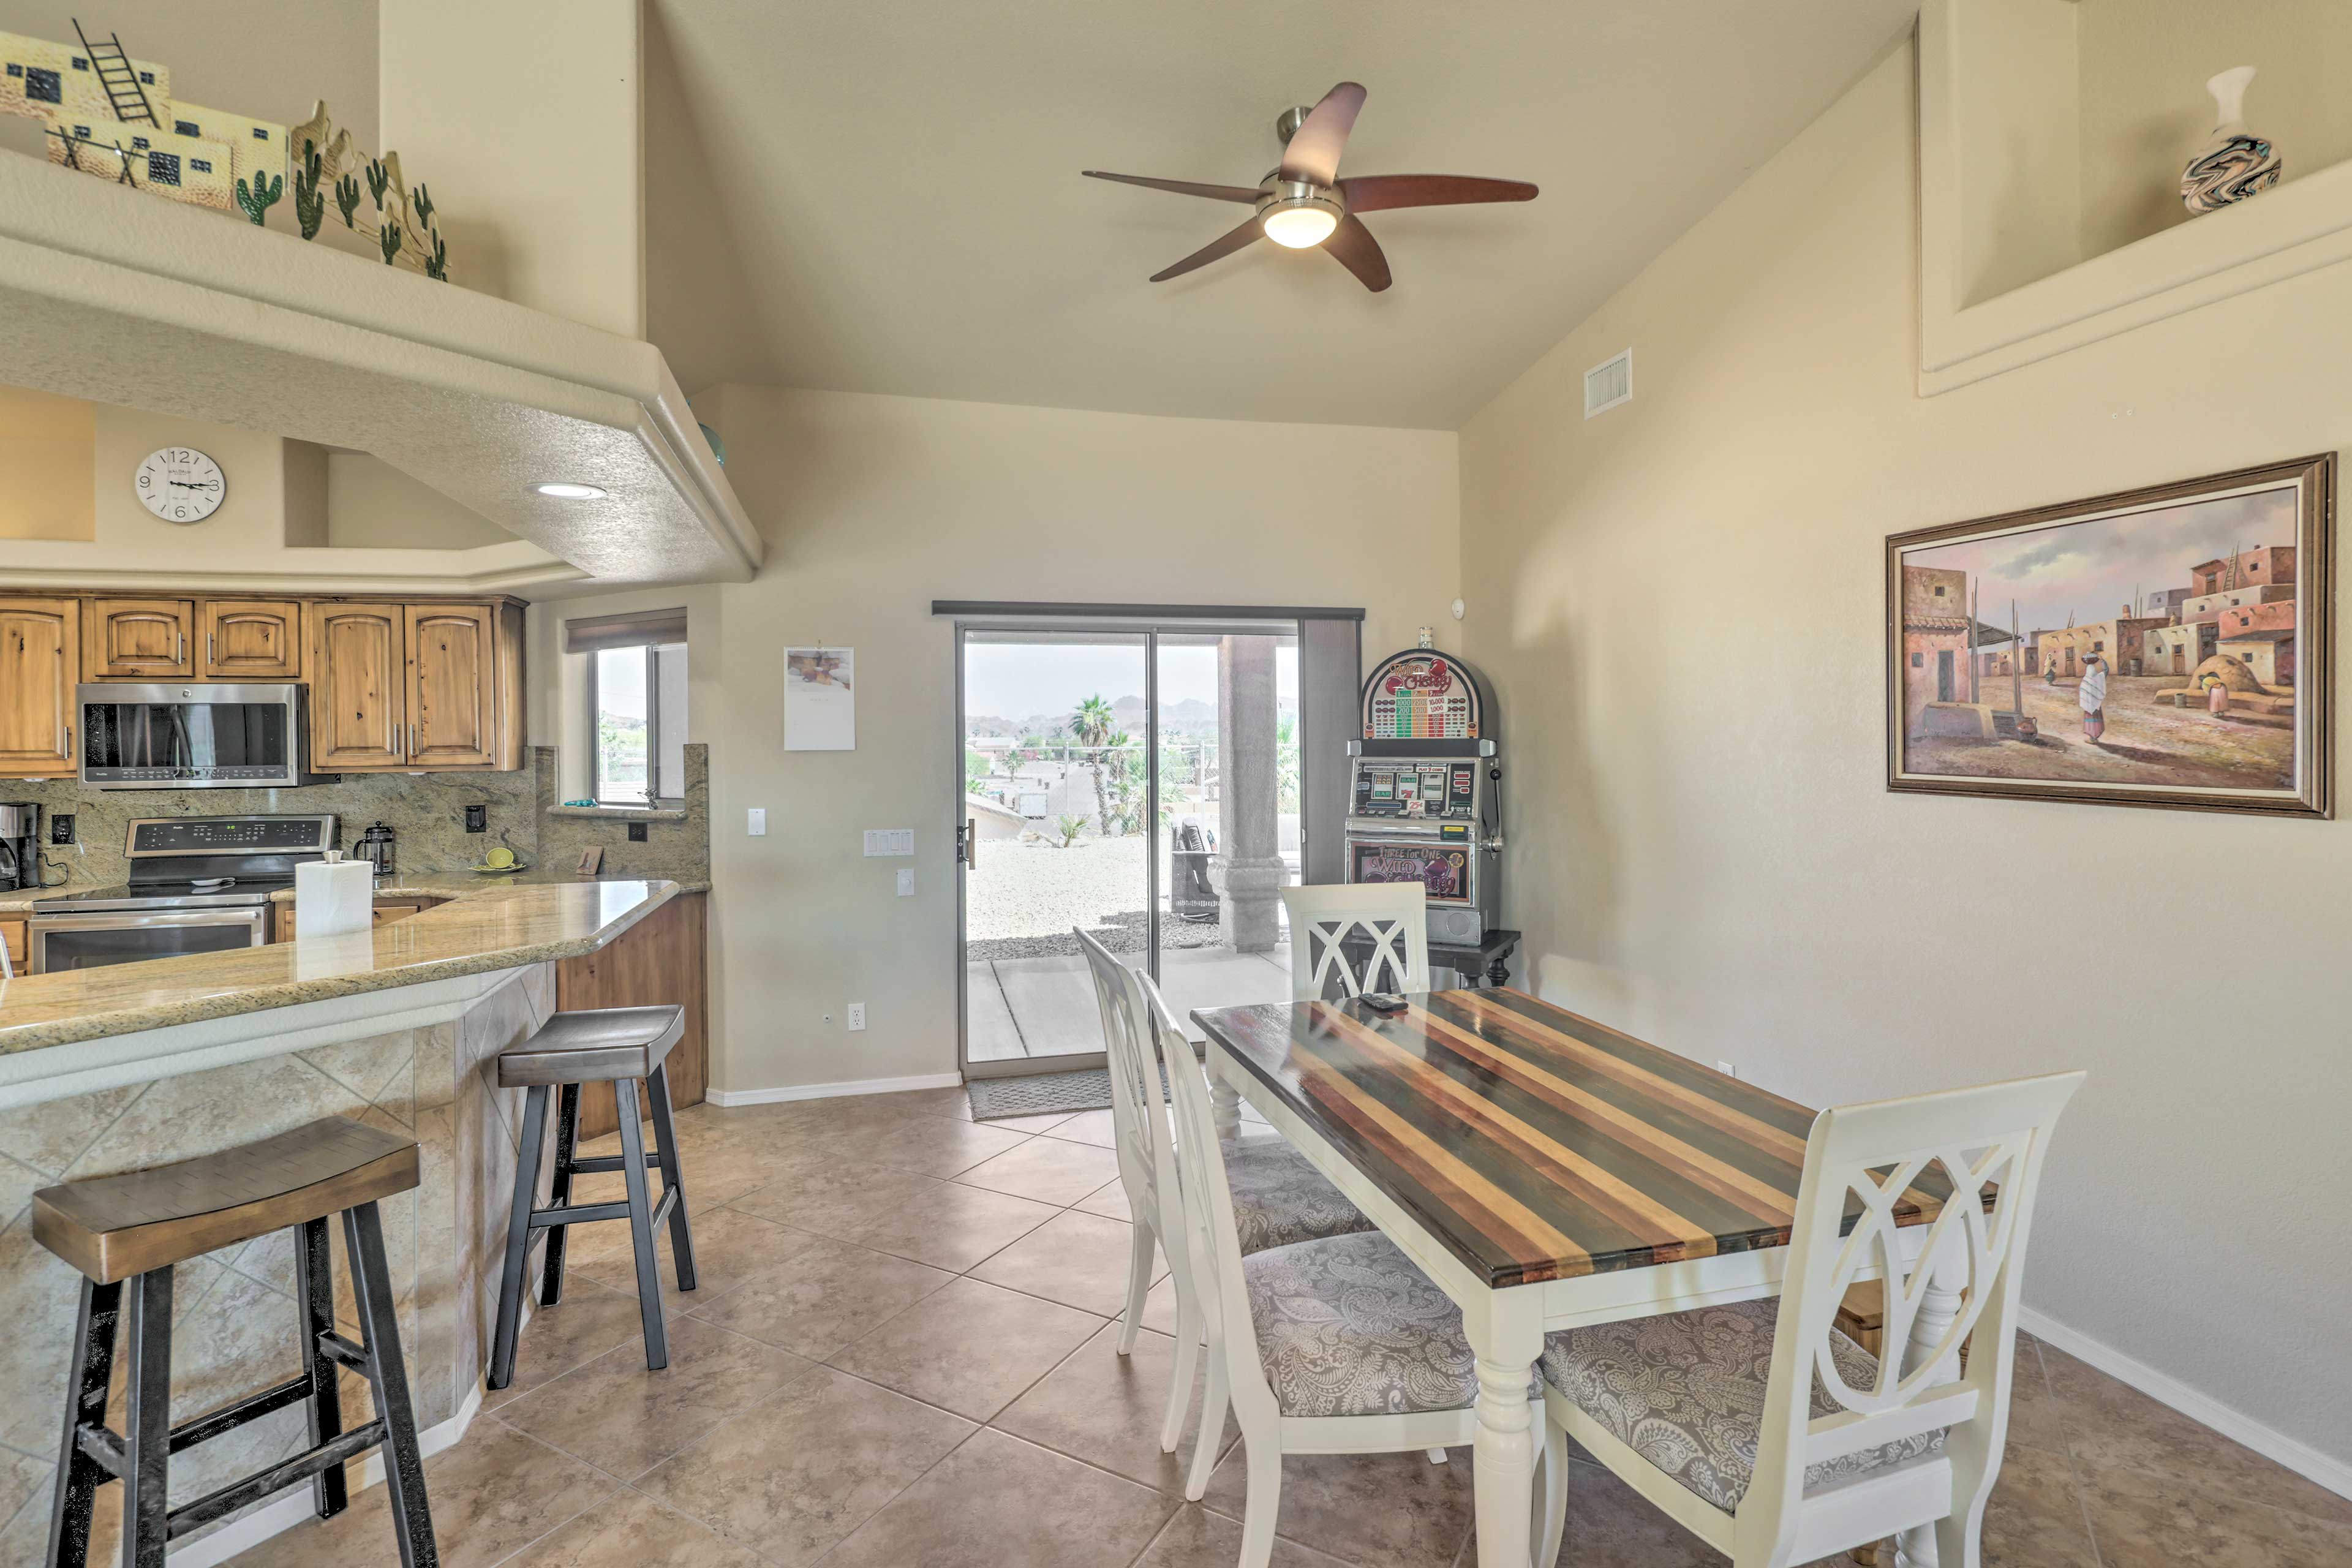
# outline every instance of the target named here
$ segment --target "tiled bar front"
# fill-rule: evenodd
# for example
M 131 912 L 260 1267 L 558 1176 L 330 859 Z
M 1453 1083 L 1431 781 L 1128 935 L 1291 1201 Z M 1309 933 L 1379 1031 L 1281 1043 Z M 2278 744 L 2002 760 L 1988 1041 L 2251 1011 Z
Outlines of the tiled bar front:
M 509 972 L 456 1020 L 0 1111 L 0 1568 L 33 1568 L 44 1552 L 55 1454 L 62 1423 L 79 1276 L 32 1240 L 28 1200 L 35 1188 L 211 1153 L 335 1114 L 415 1136 L 421 1150 L 422 1185 L 383 1205 L 384 1229 L 418 1422 L 428 1440 L 464 1414 L 486 1365 L 524 1093 L 496 1089 L 488 1063 L 506 1046 L 533 1032 L 554 1007 L 553 965 L 541 963 Z M 299 1367 L 290 1237 L 280 1232 L 179 1266 L 174 1296 L 173 1416 L 176 1423 L 294 1375 Z M 304 1447 L 303 1413 L 298 1405 L 173 1458 L 170 1492 L 174 1506 Z M 359 1338 L 339 1226 L 334 1238 L 338 1313 L 346 1333 Z M 91 1560 L 105 1561 L 115 1550 L 114 1488 L 103 1489 Z M 342 1376 L 346 1423 L 373 1415 L 364 1381 L 347 1370 Z

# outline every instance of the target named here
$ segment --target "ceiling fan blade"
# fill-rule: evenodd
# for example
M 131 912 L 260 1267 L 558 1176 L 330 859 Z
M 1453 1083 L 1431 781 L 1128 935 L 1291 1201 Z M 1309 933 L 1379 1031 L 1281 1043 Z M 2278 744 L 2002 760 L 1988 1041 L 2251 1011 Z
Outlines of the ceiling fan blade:
M 1537 185 L 1525 182 L 1446 174 L 1387 174 L 1348 178 L 1339 182 L 1350 212 L 1365 212 L 1437 205 L 1526 201 L 1534 199 L 1538 193 Z
M 1321 246 L 1346 268 L 1371 292 L 1387 290 L 1392 280 L 1385 256 L 1371 233 L 1352 213 L 1342 218 L 1329 237 Z
M 1084 176 L 1206 198 L 1255 205 L 1261 193 L 1257 188 L 1213 184 L 1129 175 L 1093 170 L 1081 171 Z
M 1192 255 L 1151 276 L 1149 281 L 1157 282 L 1166 280 L 1199 268 L 1234 252 L 1263 237 L 1263 229 L 1257 218 L 1254 216 Z
M 1328 186 L 1335 182 L 1341 154 L 1368 92 L 1364 87 L 1349 80 L 1338 83 L 1311 110 L 1288 141 L 1279 168 L 1282 179 Z

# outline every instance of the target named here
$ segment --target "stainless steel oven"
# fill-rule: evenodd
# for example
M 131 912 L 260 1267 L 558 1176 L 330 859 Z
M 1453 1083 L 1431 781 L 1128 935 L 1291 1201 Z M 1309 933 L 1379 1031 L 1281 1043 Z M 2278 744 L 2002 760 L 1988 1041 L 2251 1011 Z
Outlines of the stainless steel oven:
M 264 901 L 234 907 L 173 910 L 150 907 L 108 910 L 82 909 L 69 914 L 36 913 L 28 921 L 29 969 L 33 974 L 82 969 L 193 953 L 215 952 L 265 944 L 268 905 Z
M 79 779 L 87 786 L 103 789 L 152 788 L 269 788 L 308 784 L 304 689 L 297 684 L 185 683 L 84 683 L 79 687 Z

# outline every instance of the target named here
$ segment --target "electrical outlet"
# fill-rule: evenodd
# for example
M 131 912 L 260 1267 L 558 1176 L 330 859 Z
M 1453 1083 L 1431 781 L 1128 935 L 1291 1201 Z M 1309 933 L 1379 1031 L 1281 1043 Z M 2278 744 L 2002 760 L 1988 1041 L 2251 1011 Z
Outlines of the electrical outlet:
M 1717 1064 L 1717 1069 L 1726 1076 L 1736 1079 L 1739 1076 L 1736 1064 L 1730 1061 L 1719 1059 Z
M 747 808 L 747 835 L 753 837 L 761 837 L 767 834 L 767 813 L 765 808 Z
M 464 812 L 464 829 L 468 835 L 487 832 L 487 805 L 475 804 L 466 805 Z
M 896 874 L 897 896 L 903 898 L 914 896 L 916 891 L 915 879 L 915 871 L 911 868 L 901 868 Z
M 49 843 L 58 846 L 69 846 L 75 843 L 75 816 L 68 814 L 53 815 L 50 818 Z
M 634 821 L 627 824 L 627 837 L 630 842 L 643 843 L 648 841 L 648 824 L 639 821 Z
M 866 1005 L 862 1002 L 851 1002 L 846 1006 L 846 1028 L 852 1032 L 865 1031 L 866 1026 Z

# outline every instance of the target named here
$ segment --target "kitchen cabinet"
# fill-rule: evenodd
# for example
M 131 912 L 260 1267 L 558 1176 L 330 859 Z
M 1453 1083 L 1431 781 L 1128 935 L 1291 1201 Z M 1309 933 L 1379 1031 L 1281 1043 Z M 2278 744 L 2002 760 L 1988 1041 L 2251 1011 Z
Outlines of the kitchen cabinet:
M 25 973 L 27 963 L 26 921 L 21 919 L 0 919 L 0 948 L 5 948 L 8 959 L 16 973 Z
M 558 963 L 556 975 L 556 1005 L 559 1011 L 651 1005 L 682 1005 L 686 1011 L 684 1034 L 666 1060 L 674 1107 L 699 1104 L 706 1099 L 709 1055 L 706 958 L 707 896 L 681 893 L 653 911 L 600 952 Z M 592 1083 L 582 1086 L 579 1136 L 583 1142 L 618 1130 L 615 1097 L 610 1084 Z M 650 1115 L 648 1097 L 639 1094 L 641 1111 Z
M 191 600 L 101 597 L 83 602 L 84 680 L 191 679 L 194 674 L 194 604 Z
M 373 905 L 372 925 L 378 928 L 409 917 L 447 900 L 414 897 L 404 897 L 387 900 L 379 900 Z M 290 899 L 274 901 L 271 942 L 281 942 L 294 940 L 298 936 L 296 905 Z
M 0 776 L 18 778 L 71 776 L 75 773 L 74 731 L 78 720 L 74 689 L 80 678 L 81 607 L 78 601 L 63 598 L 0 598 Z
M 202 679 L 237 681 L 293 681 L 301 673 L 301 607 L 299 602 L 288 600 L 223 599 L 200 602 L 197 610 Z
M 311 735 L 310 766 L 320 773 L 406 766 L 407 732 L 404 605 L 394 603 L 336 602 L 307 605 L 305 620 Z
M 320 602 L 306 605 L 305 623 L 312 731 L 311 766 L 320 772 L 520 768 L 523 759 L 522 618 L 520 606 L 510 603 Z

